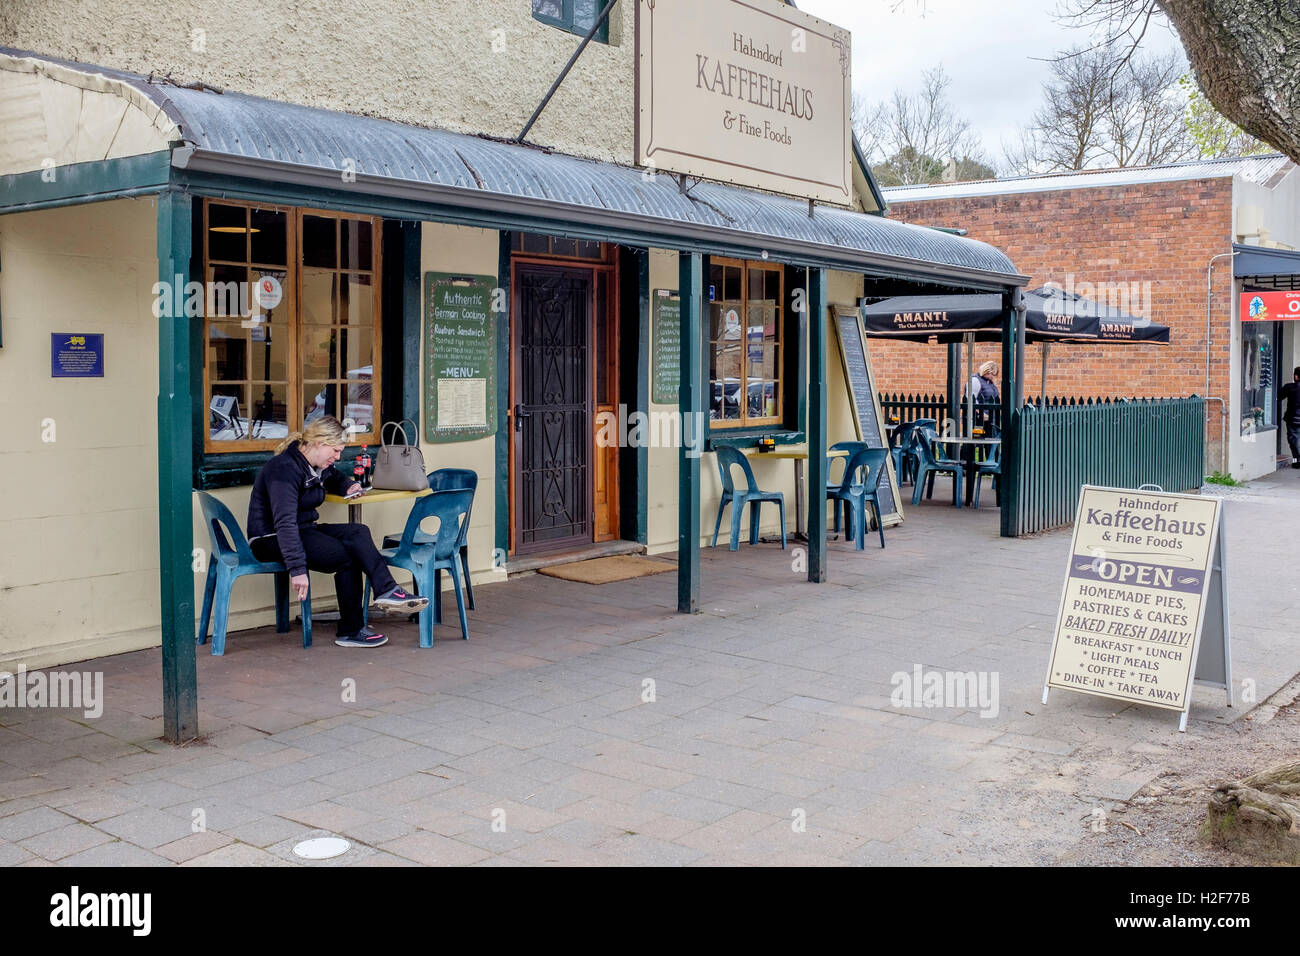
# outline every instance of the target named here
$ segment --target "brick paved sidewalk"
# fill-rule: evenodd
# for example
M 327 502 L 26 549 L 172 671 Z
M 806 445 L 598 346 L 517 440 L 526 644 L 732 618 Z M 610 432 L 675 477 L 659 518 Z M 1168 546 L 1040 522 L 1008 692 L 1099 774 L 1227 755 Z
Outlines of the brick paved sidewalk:
M 159 652 L 138 652 L 60 669 L 103 670 L 107 705 L 97 720 L 69 710 L 0 709 L 0 865 L 297 864 L 291 845 L 310 835 L 339 834 L 354 842 L 350 853 L 325 865 L 478 864 L 707 864 L 1050 863 L 1078 839 L 1093 808 L 1125 799 L 1158 773 L 1170 748 L 1194 747 L 1206 724 L 1237 718 L 1220 691 L 1197 688 L 1187 734 L 1177 734 L 1175 714 L 1061 692 L 1039 704 L 1069 533 L 1000 540 L 994 508 L 952 510 L 941 489 L 887 536 L 887 550 L 831 544 L 830 584 L 811 586 L 776 544 L 704 552 L 702 614 L 675 615 L 676 578 L 671 573 L 597 587 L 538 576 L 493 583 L 478 579 L 470 642 L 459 641 L 455 624 L 437 629 L 434 649 L 419 650 L 411 623 L 389 625 L 390 644 L 374 650 L 335 648 L 326 626 L 311 650 L 270 629 L 232 633 L 224 659 L 199 651 L 201 742 L 178 748 L 161 742 Z M 1235 678 L 1254 680 L 1261 701 L 1300 670 L 1293 624 L 1300 601 L 1287 529 L 1300 520 L 1300 476 L 1288 472 L 1254 484 L 1227 505 Z M 999 681 L 999 711 L 891 707 L 891 675 L 917 666 L 992 673 Z

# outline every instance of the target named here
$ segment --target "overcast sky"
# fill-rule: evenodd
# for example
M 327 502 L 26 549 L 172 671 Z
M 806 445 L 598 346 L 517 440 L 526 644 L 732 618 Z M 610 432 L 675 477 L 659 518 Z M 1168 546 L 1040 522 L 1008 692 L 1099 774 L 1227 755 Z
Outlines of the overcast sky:
M 949 94 L 958 112 L 972 122 L 995 166 L 1002 167 L 1002 140 L 1011 141 L 1020 122 L 1031 115 L 1040 100 L 1042 83 L 1048 71 L 1046 60 L 1070 46 L 1090 42 L 1089 33 L 1053 19 L 1059 0 L 904 0 L 895 12 L 893 0 L 795 0 L 799 9 L 851 30 L 853 38 L 852 78 L 854 91 L 865 95 L 872 102 L 890 97 L 896 87 L 913 94 L 919 89 L 923 70 L 940 63 L 952 80 Z M 1171 28 L 1154 20 L 1141 46 L 1146 52 L 1182 51 Z

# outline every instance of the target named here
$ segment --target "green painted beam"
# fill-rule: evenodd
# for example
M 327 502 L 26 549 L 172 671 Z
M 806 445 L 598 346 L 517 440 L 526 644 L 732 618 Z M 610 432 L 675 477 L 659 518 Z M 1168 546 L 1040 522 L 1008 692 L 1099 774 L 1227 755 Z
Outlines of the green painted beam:
M 1018 349 L 1016 330 L 1016 316 L 1011 293 L 1003 293 L 1003 304 L 1001 348 L 1001 364 L 1002 398 L 1001 419 L 1003 426 L 1003 443 L 1001 450 L 1003 474 L 999 481 L 1010 484 L 1013 488 L 1017 486 L 1017 477 L 1009 473 L 1016 468 L 1015 427 L 1015 418 L 1022 406 L 1015 387 L 1018 376 L 1017 366 L 1023 359 L 1022 347 Z M 1013 508 L 1014 494 L 1007 494 L 1007 487 L 1004 483 L 1001 495 L 1000 536 L 1011 537 L 1016 535 Z
M 158 461 L 160 593 L 164 739 L 178 744 L 198 737 L 192 518 L 192 420 L 190 320 L 161 317 L 159 323 Z M 159 195 L 157 215 L 157 254 L 160 282 L 189 281 L 192 240 L 192 200 L 176 190 Z
M 707 386 L 703 361 L 703 262 L 700 253 L 679 253 L 679 287 L 681 323 L 679 409 L 681 417 L 682 444 L 679 453 L 678 612 L 698 613 L 700 599 L 701 465 L 700 456 L 704 442 L 703 427 Z
M 168 188 L 170 176 L 170 150 L 142 155 L 58 166 L 45 169 L 0 176 L 0 214 L 32 211 L 69 205 L 159 193 Z
M 807 577 L 810 582 L 821 583 L 827 581 L 826 502 L 828 427 L 827 375 L 826 352 L 827 348 L 828 306 L 827 278 L 824 269 L 808 269 L 808 421 L 807 426 L 809 454 L 806 481 L 808 500 L 808 518 L 807 523 L 808 545 Z
M 419 433 L 422 410 L 421 405 L 421 369 L 419 361 L 422 329 L 421 302 L 421 247 L 422 223 L 403 220 L 401 224 L 403 275 L 402 280 L 402 302 L 401 331 L 404 355 L 407 359 L 402 384 L 402 411 L 404 417 L 414 422 Z

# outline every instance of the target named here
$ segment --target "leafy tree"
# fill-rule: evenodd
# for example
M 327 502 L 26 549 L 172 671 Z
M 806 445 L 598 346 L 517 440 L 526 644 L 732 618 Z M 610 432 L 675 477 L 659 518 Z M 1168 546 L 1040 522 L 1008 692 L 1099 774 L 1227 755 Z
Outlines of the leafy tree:
M 936 182 L 942 180 L 946 169 L 976 173 L 982 179 L 991 174 L 978 137 L 965 117 L 959 116 L 946 95 L 951 82 L 941 65 L 924 71 L 921 91 L 910 95 L 896 89 L 890 99 L 873 104 L 856 95 L 852 105 L 853 128 L 881 186 Z
M 1065 0 L 1069 17 L 1084 25 L 1101 29 L 1107 43 L 1127 45 L 1131 54 L 1154 18 L 1164 15 L 1176 29 L 1198 85 L 1211 106 L 1239 128 L 1300 162 L 1300 13 L 1294 0 Z
M 1201 159 L 1254 155 L 1271 152 L 1272 148 L 1244 131 L 1219 113 L 1197 87 L 1189 75 L 1185 75 L 1179 79 L 1179 85 L 1187 97 L 1185 124 Z
M 1051 63 L 1051 73 L 1043 88 L 1043 101 L 1017 142 L 1003 148 L 1008 165 L 1022 173 L 1152 165 L 1190 159 L 1197 153 L 1184 119 L 1184 97 L 1177 83 L 1181 66 L 1177 56 L 1125 57 L 1104 48 L 1075 48 Z

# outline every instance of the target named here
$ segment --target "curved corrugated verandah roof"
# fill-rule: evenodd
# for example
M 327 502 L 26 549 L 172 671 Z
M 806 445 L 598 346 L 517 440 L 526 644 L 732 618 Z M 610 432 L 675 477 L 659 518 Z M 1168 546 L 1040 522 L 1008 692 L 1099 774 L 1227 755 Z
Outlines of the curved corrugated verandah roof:
M 1005 254 L 985 243 L 850 210 L 818 205 L 810 217 L 807 201 L 699 180 L 684 191 L 674 176 L 551 152 L 529 146 L 227 92 L 188 88 L 87 65 L 62 64 L 122 80 L 154 100 L 179 126 L 185 146 L 175 151 L 174 165 L 194 170 L 338 188 L 345 172 L 354 173 L 357 192 L 395 194 L 474 209 L 517 209 L 540 219 L 592 223 L 606 221 L 689 248 L 701 239 L 742 249 L 771 248 L 773 258 L 824 262 L 868 272 L 894 271 L 1005 285 L 1021 285 L 1025 281 Z

